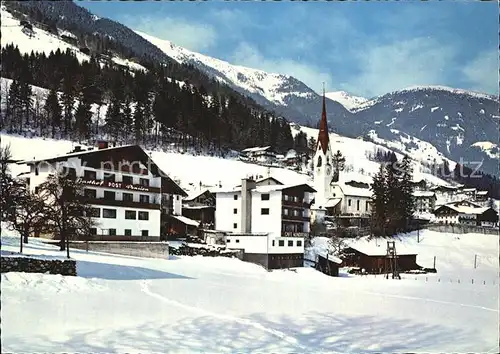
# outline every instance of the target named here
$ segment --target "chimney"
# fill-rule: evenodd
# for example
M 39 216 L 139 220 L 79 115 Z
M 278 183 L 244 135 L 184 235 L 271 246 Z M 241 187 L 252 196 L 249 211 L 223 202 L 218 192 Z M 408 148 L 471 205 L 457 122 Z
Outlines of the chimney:
M 104 141 L 98 141 L 97 144 L 99 151 L 100 149 L 104 149 L 108 148 L 108 142 Z
M 256 188 L 256 183 L 253 179 L 249 178 L 243 178 L 241 186 L 241 233 L 251 233 L 252 202 L 252 198 L 251 191 Z

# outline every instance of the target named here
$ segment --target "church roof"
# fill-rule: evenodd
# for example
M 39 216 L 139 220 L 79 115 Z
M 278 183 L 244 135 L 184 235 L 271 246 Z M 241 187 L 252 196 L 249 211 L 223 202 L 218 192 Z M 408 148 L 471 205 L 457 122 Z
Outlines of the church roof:
M 325 155 L 326 153 L 329 142 L 329 135 L 327 122 L 326 111 L 326 103 L 325 92 L 323 92 L 322 113 L 319 130 L 318 139 L 318 144 L 320 144 L 323 152 Z

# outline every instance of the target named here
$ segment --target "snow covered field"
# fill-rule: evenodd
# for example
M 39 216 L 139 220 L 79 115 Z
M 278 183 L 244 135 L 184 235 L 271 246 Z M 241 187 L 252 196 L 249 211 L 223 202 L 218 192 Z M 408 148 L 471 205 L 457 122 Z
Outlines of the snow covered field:
M 173 352 L 177 353 L 210 352 L 342 352 L 497 352 L 498 336 L 498 260 L 484 264 L 485 274 L 497 280 L 496 285 L 416 281 L 409 277 L 400 281 L 371 277 L 344 276 L 332 278 L 308 268 L 268 272 L 258 266 L 233 259 L 201 257 L 173 257 L 168 260 L 139 258 L 75 251 L 71 255 L 77 260 L 78 278 L 44 274 L 9 273 L 1 275 L 2 317 L 2 352 L 57 352 L 132 353 Z M 474 243 L 471 235 L 461 235 L 459 241 L 449 234 L 451 246 L 449 251 L 443 247 L 444 238 L 432 240 L 436 233 L 428 233 L 422 242 L 431 252 L 451 255 L 436 266 L 457 277 L 464 273 L 459 267 L 454 275 L 453 265 L 463 263 L 474 251 L 493 256 L 498 254 L 498 237 L 480 238 Z M 55 248 L 42 244 L 38 239 L 31 239 L 26 252 L 32 254 L 61 255 Z M 18 250 L 18 239 L 6 236 L 2 229 L 2 252 Z

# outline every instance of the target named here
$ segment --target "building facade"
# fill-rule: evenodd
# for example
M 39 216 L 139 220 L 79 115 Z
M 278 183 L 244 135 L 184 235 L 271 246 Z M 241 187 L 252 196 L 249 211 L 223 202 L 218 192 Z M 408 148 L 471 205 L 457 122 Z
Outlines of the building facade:
M 78 149 L 65 155 L 39 160 L 21 162 L 30 166 L 30 172 L 25 177 L 31 192 L 38 192 L 40 184 L 47 180 L 48 176 L 55 173 L 62 173 L 81 182 L 84 186 L 84 199 L 92 206 L 93 214 L 97 227 L 91 230 L 90 238 L 110 240 L 159 239 L 161 234 L 162 221 L 167 215 L 176 214 L 180 215 L 182 207 L 182 197 L 187 194 L 158 167 L 140 147 L 135 145 L 108 148 L 102 145 L 99 149 L 85 150 Z
M 302 262 L 304 250 L 304 237 L 310 232 L 310 213 L 309 206 L 312 196 L 315 190 L 306 184 L 296 185 L 286 185 L 278 183 L 257 186 L 255 181 L 243 178 L 241 186 L 228 191 L 220 191 L 216 193 L 215 229 L 226 232 L 226 240 L 228 248 L 243 249 L 245 253 L 244 259 L 264 265 L 271 268 L 287 266 L 302 266 Z
M 415 199 L 415 213 L 432 213 L 436 206 L 436 202 L 437 198 L 435 193 L 431 191 L 416 190 L 412 193 Z

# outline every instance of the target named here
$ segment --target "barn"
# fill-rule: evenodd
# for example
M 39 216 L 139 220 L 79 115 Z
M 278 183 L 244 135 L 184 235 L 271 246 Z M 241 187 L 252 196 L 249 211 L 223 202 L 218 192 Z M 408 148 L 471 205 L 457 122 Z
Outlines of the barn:
M 389 260 L 386 255 L 387 251 L 387 243 L 381 240 L 377 245 L 374 241 L 357 244 L 354 244 L 344 249 L 342 259 L 344 267 L 358 267 L 364 269 L 367 273 L 377 274 L 384 273 L 387 267 L 389 267 Z M 396 243 L 397 263 L 397 269 L 400 271 L 405 271 L 418 269 L 422 268 L 416 263 L 417 253 L 405 249 Z
M 342 260 L 337 257 L 330 255 L 325 252 L 323 253 L 318 253 L 316 261 L 316 269 L 327 275 L 332 276 L 339 277 L 339 268 Z

